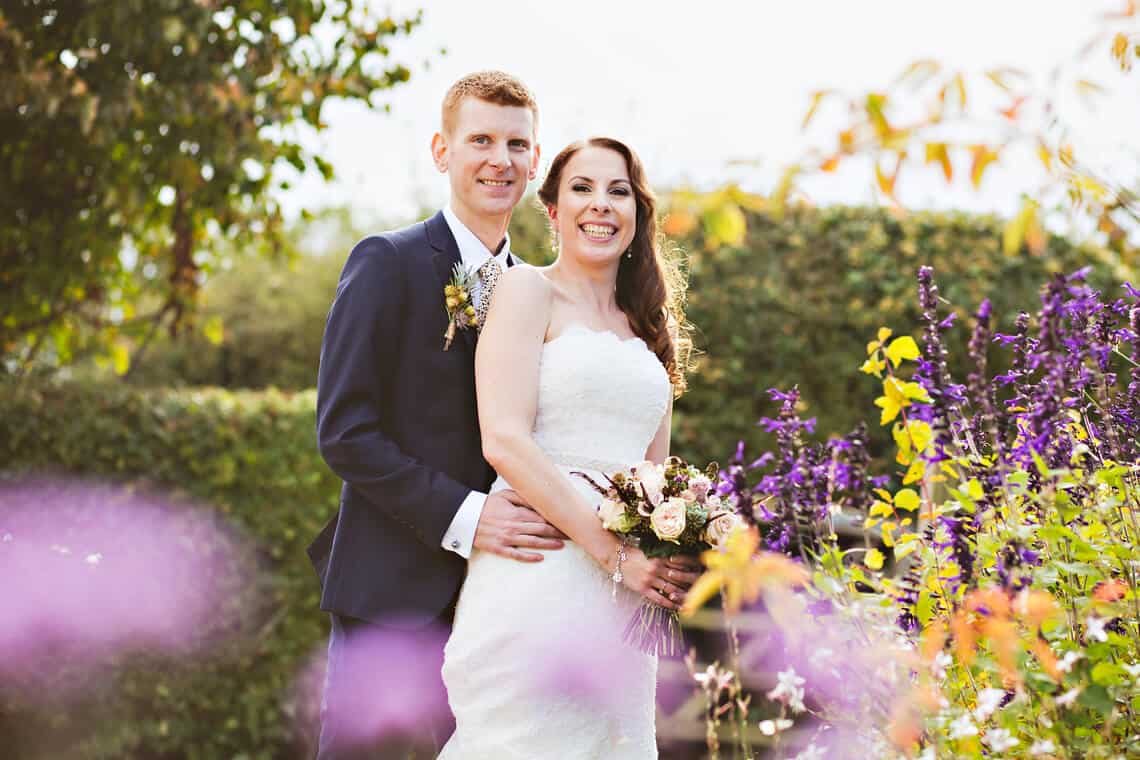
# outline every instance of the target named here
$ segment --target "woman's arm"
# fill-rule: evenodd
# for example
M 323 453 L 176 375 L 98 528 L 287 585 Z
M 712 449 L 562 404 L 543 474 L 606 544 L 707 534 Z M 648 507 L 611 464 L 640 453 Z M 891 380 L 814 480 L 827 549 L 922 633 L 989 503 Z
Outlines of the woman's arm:
M 537 409 L 539 367 L 545 335 L 550 318 L 552 298 L 551 284 L 538 272 L 528 267 L 515 267 L 506 272 L 496 288 L 493 303 L 479 339 L 476 354 L 476 390 L 484 457 L 503 476 L 528 504 L 583 548 L 602 566 L 609 568 L 616 557 L 617 539 L 602 527 L 592 508 L 571 482 L 549 459 L 534 441 L 532 433 Z
M 553 294 L 550 283 L 538 272 L 528 267 L 514 267 L 500 281 L 476 350 L 476 389 L 484 456 L 532 508 L 577 543 L 609 573 L 615 569 L 619 539 L 603 528 L 592 507 L 565 474 L 560 471 L 535 442 L 532 434 L 537 409 L 539 368 L 545 334 L 550 320 Z M 646 559 L 640 551 L 630 548 L 621 569 L 627 586 L 657 603 L 672 608 L 678 606 L 658 593 L 667 569 L 662 561 Z

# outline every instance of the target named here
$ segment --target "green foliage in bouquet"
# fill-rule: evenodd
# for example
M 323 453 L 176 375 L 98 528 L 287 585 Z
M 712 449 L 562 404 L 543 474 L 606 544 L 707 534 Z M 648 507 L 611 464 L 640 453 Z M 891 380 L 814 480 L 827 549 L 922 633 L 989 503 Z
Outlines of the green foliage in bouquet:
M 175 499 L 214 508 L 222 520 L 252 545 L 255 567 L 226 609 L 241 611 L 240 622 L 207 658 L 183 663 L 142 656 L 121 670 L 103 669 L 88 682 L 71 684 L 79 695 L 45 710 L 13 686 L 0 687 L 0 729 L 7 753 L 26 758 L 89 757 L 222 757 L 271 758 L 312 755 L 319 698 L 319 665 L 327 630 L 326 618 L 318 609 L 318 584 L 303 549 L 336 508 L 339 482 L 320 460 L 314 444 L 315 400 L 314 392 L 140 391 L 129 387 L 69 385 L 1 389 L 0 394 L 0 460 L 5 480 L 36 474 L 79 476 L 148 486 Z M 206 557 L 217 547 L 194 545 Z

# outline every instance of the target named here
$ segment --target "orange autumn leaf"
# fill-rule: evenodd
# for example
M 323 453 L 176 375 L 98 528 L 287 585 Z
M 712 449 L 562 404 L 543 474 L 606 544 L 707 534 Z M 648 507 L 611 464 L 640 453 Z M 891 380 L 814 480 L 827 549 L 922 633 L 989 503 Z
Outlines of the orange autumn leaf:
M 951 620 L 951 630 L 954 650 L 958 660 L 967 667 L 973 663 L 975 655 L 977 640 L 976 633 L 968 618 L 968 614 L 964 610 L 960 610 Z
M 824 172 L 830 173 L 835 171 L 840 161 L 840 155 L 836 154 L 823 161 L 820 165 L 820 169 Z
M 1030 649 L 1037 657 L 1042 667 L 1049 676 L 1055 680 L 1058 684 L 1062 682 L 1064 676 L 1059 667 L 1057 658 L 1047 641 L 1037 635 L 1030 645 Z
M 946 640 L 946 633 L 945 626 L 940 622 L 936 622 L 932 624 L 923 632 L 920 650 L 922 660 L 927 663 L 931 663 L 942 650 Z
M 1000 114 L 1009 121 L 1016 121 L 1018 117 L 1018 113 L 1022 106 L 1027 100 L 1027 96 L 1016 97 L 1009 107 L 999 110 Z
M 1103 602 L 1114 602 L 1123 598 L 1126 594 L 1128 590 L 1128 585 L 1118 579 L 1111 579 L 1097 584 L 1093 594 L 1094 599 Z

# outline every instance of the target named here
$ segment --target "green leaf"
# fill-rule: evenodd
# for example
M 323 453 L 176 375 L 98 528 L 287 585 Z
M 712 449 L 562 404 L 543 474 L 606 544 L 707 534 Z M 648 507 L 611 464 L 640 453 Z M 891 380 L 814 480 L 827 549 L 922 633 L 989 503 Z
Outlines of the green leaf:
M 1112 715 L 1115 709 L 1115 703 L 1103 685 L 1095 684 L 1088 687 L 1082 692 L 1078 698 L 1079 703 L 1099 713 L 1106 718 Z
M 919 598 L 915 606 L 915 614 L 924 628 L 928 625 L 933 617 L 934 611 L 934 601 L 932 596 L 929 591 L 924 591 L 920 593 Z
M 1091 671 L 1091 677 L 1094 682 L 1103 686 L 1108 686 L 1117 685 L 1123 682 L 1127 675 L 1126 671 L 1120 666 L 1110 661 L 1104 661 L 1096 664 Z

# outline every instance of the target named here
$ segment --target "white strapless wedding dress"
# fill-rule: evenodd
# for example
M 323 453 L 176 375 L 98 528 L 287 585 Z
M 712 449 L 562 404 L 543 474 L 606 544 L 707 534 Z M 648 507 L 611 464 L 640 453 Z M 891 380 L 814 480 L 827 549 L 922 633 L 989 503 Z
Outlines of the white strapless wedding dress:
M 457 727 L 439 760 L 643 760 L 657 757 L 655 734 L 656 659 L 623 642 L 621 636 L 641 599 L 623 587 L 616 589 L 605 572 L 578 546 L 568 542 L 562 550 L 545 551 L 542 563 L 522 563 L 477 551 L 472 555 L 458 603 L 452 635 L 446 644 L 443 675 Z M 643 341 L 574 325 L 544 346 L 540 367 L 534 439 L 562 472 L 585 471 L 601 483 L 601 472 L 611 473 L 641 461 L 666 411 L 671 388 L 665 369 Z M 593 505 L 601 497 L 578 477 L 570 478 Z M 500 476 L 491 490 L 510 487 Z

